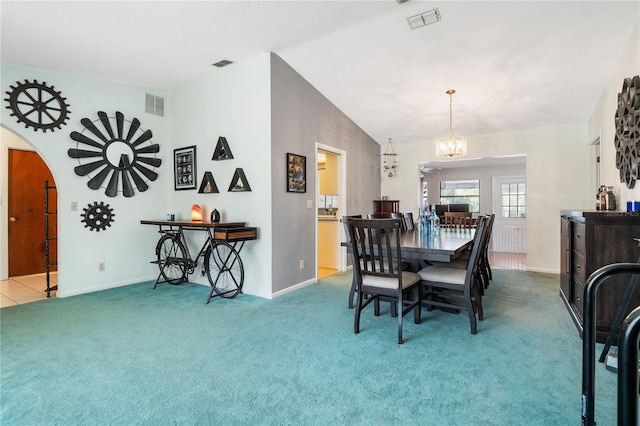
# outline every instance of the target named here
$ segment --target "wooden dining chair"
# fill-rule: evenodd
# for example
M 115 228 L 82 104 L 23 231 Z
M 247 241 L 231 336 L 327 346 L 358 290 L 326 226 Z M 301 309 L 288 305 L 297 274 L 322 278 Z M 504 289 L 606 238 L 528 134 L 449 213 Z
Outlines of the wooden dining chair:
M 492 272 L 488 257 L 489 247 L 493 226 L 495 219 L 495 214 L 491 213 L 493 214 L 487 215 L 487 221 L 486 228 L 487 226 L 485 241 L 483 242 L 482 251 L 480 255 L 479 264 L 479 269 L 482 275 L 483 281 L 483 288 L 487 289 L 492 278 Z
M 379 305 L 381 300 L 392 300 L 396 302 L 398 335 L 398 345 L 403 343 L 402 325 L 404 316 L 413 310 L 415 323 L 420 324 L 422 294 L 419 274 L 407 271 L 403 271 L 401 267 L 401 246 L 400 242 L 401 224 L 399 219 L 374 220 L 364 219 L 350 219 L 348 223 L 351 245 L 355 257 L 362 260 L 354 264 L 357 294 L 354 323 L 354 333 L 358 334 L 360 330 L 360 321 L 362 310 L 371 303 L 374 302 L 374 315 L 379 317 L 380 311 Z
M 415 229 L 415 224 L 412 212 L 405 212 L 403 215 L 404 222 L 405 226 L 406 231 L 411 231 Z
M 406 230 L 403 213 L 393 212 L 390 214 L 390 218 L 395 219 L 400 219 L 401 221 L 401 230 L 404 231 Z
M 473 226 L 472 213 L 470 212 L 444 212 L 444 221 L 447 228 L 465 229 L 469 229 Z
M 478 277 L 480 284 L 479 289 L 482 296 L 484 293 L 484 289 L 488 288 L 490 280 L 492 279 L 492 273 L 488 258 L 488 251 L 495 215 L 494 213 L 489 215 L 485 215 L 485 231 L 481 245 L 481 249 L 478 266 Z M 470 258 L 470 250 L 467 250 L 453 261 L 448 263 L 438 262 L 433 262 L 434 265 L 455 267 L 459 269 L 467 269 Z M 474 222 L 474 228 L 476 225 Z
M 371 213 L 367 214 L 367 216 L 368 219 L 388 219 L 390 218 L 390 214 L 388 213 Z
M 466 269 L 461 269 L 450 266 L 444 266 L 434 265 L 424 268 L 418 272 L 421 278 L 421 285 L 424 289 L 423 305 L 430 309 L 436 307 L 461 311 L 467 311 L 470 322 L 471 334 L 477 334 L 477 327 L 476 314 L 478 320 L 483 321 L 483 313 L 478 270 L 482 243 L 487 229 L 485 216 L 480 216 L 477 222 L 477 227 L 473 242 L 468 265 Z
M 352 219 L 361 219 L 363 215 L 349 215 L 342 218 L 342 219 L 346 237 L 346 242 L 349 243 L 351 242 L 349 227 L 349 221 Z M 354 307 L 354 299 L 356 287 L 355 272 L 354 275 L 349 293 L 348 307 L 351 309 Z M 355 264 L 360 262 L 360 259 L 356 257 L 355 253 L 351 253 L 351 259 L 353 268 L 355 268 Z

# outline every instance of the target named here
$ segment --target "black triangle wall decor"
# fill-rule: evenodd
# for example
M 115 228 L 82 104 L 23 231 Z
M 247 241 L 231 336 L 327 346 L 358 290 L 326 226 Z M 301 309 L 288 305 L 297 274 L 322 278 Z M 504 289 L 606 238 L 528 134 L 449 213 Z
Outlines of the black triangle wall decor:
M 251 191 L 250 185 L 249 185 L 245 175 L 242 168 L 237 168 L 235 172 L 231 183 L 228 190 L 230 192 L 247 192 Z
M 233 159 L 234 158 L 232 153 L 227 142 L 226 138 L 221 135 L 218 139 L 216 147 L 213 154 L 212 160 L 217 161 Z
M 211 172 L 206 171 L 201 181 L 201 184 L 198 193 L 219 193 L 219 190 L 216 184 Z

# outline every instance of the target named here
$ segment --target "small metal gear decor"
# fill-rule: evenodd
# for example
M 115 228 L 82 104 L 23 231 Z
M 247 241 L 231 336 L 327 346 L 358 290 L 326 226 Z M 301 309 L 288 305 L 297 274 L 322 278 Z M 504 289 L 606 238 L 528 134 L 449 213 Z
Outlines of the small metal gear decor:
M 105 227 L 110 227 L 115 215 L 109 205 L 102 202 L 94 202 L 93 205 L 88 204 L 88 207 L 83 209 L 84 213 L 80 216 L 84 218 L 80 221 L 85 223 L 85 228 L 89 228 L 98 232 L 107 228 Z
M 623 83 L 621 92 L 618 94 L 617 109 L 615 115 L 615 124 L 616 132 L 614 142 L 616 149 L 616 166 L 619 170 L 620 176 L 620 182 L 624 182 L 629 189 L 633 189 L 636 182 L 640 175 L 640 76 L 635 76 L 631 78 L 625 78 Z
M 88 187 L 94 190 L 100 189 L 108 178 L 105 189 L 105 194 L 110 197 L 116 197 L 120 191 L 126 197 L 133 197 L 135 193 L 134 188 L 141 192 L 148 190 L 148 181 L 155 181 L 159 175 L 153 170 L 161 165 L 161 159 L 154 157 L 159 152 L 160 146 L 151 142 L 152 131 L 140 129 L 140 122 L 136 117 L 131 121 L 125 120 L 122 112 L 116 112 L 115 117 L 108 117 L 105 112 L 99 111 L 97 120 L 93 121 L 87 118 L 82 118 L 81 123 L 85 128 L 82 132 L 73 131 L 70 135 L 71 139 L 77 142 L 76 148 L 68 149 L 68 156 L 78 160 L 79 165 L 73 169 L 78 176 L 89 176 Z M 102 130 L 95 124 L 100 122 Z
M 16 117 L 18 123 L 24 123 L 26 128 L 31 127 L 36 131 L 42 130 L 44 134 L 48 130 L 54 131 L 61 128 L 66 122 L 70 113 L 69 106 L 66 102 L 66 98 L 62 97 L 61 92 L 54 89 L 54 86 L 47 86 L 46 82 L 40 83 L 35 79 L 31 82 L 25 78 L 24 83 L 16 82 L 16 86 L 11 85 L 11 90 L 5 92 L 8 96 L 5 100 L 9 104 L 6 108 L 12 111 L 10 115 Z

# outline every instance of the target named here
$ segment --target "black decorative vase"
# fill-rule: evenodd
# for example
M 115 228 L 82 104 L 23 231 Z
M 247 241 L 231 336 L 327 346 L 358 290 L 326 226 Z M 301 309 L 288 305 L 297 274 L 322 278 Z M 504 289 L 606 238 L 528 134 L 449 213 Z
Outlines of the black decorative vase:
M 220 214 L 217 209 L 214 209 L 211 213 L 211 222 L 214 223 L 220 222 Z

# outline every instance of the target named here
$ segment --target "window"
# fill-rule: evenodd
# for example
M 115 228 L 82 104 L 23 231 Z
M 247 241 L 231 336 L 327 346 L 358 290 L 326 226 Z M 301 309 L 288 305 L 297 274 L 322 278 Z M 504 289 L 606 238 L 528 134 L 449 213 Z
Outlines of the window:
M 469 212 L 479 212 L 479 203 L 480 199 L 479 184 L 479 180 L 462 180 L 458 181 L 442 181 L 440 184 L 440 204 L 469 204 Z
M 501 201 L 501 207 L 500 209 L 502 218 L 526 218 L 526 186 L 525 182 L 514 182 L 510 183 L 503 183 L 500 185 Z

